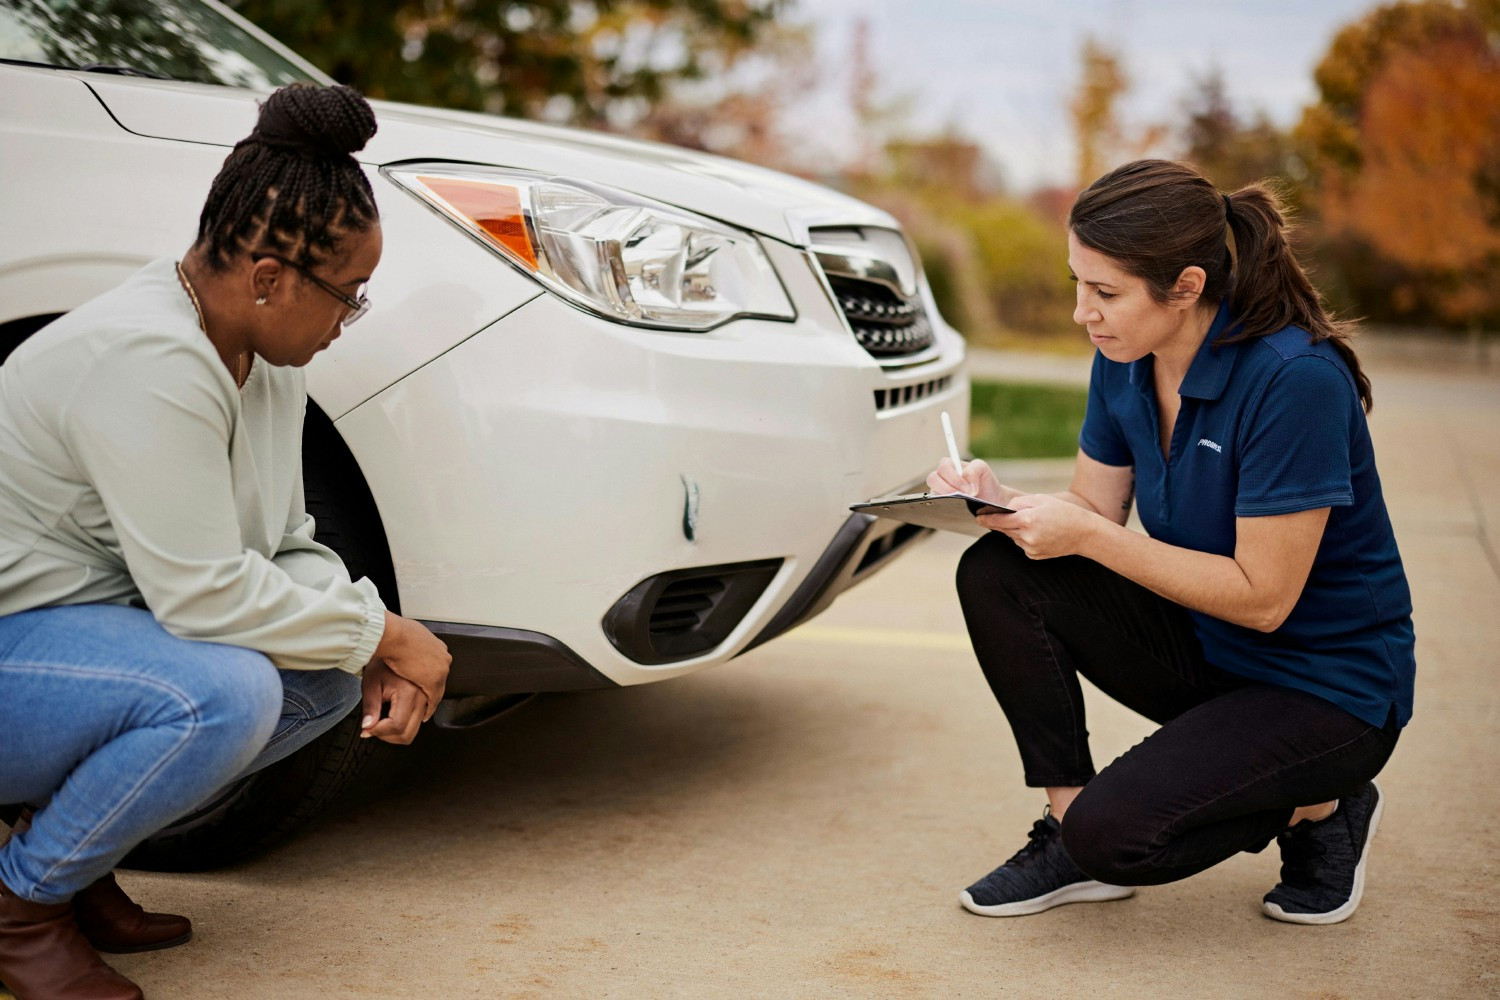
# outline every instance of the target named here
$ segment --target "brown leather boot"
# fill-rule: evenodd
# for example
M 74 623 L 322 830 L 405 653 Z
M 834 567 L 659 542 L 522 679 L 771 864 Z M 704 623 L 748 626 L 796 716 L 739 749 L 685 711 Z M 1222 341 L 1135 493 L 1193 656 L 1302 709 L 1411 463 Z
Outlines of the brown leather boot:
M 74 895 L 73 906 L 76 925 L 96 950 L 109 953 L 131 953 L 170 948 L 187 942 L 193 936 L 189 918 L 174 914 L 148 912 L 128 897 L 111 873 Z M 28 830 L 35 811 L 26 807 L 21 812 L 12 830 L 0 839 L 0 847 L 14 834 Z
M 128 896 L 110 873 L 74 895 L 73 904 L 77 926 L 94 948 L 106 953 L 131 953 L 170 948 L 187 942 L 192 937 L 192 925 L 187 917 L 174 914 L 148 912 Z
M 143 907 L 126 895 L 112 872 L 74 897 L 74 915 L 78 920 L 78 928 L 98 951 L 121 955 L 131 952 L 150 952 L 182 945 L 192 936 L 192 921 L 174 913 L 147 913 Z
M 20 899 L 0 881 L 0 979 L 18 1000 L 145 1000 L 140 988 L 106 964 L 82 936 L 73 920 L 71 903 L 39 904 Z

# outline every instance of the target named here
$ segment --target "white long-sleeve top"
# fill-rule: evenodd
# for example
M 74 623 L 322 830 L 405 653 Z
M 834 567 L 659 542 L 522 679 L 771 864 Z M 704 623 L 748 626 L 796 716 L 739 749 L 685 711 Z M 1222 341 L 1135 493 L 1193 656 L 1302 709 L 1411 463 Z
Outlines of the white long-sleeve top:
M 351 581 L 338 555 L 313 539 L 314 523 L 304 506 L 300 449 L 307 394 L 302 369 L 272 366 L 257 358 L 240 390 L 202 329 L 170 259 L 161 259 L 38 332 L 0 366 L 0 615 L 65 603 L 114 603 L 143 605 L 175 636 L 258 649 L 282 669 L 339 669 L 359 674 L 383 635 L 385 609 L 370 580 Z

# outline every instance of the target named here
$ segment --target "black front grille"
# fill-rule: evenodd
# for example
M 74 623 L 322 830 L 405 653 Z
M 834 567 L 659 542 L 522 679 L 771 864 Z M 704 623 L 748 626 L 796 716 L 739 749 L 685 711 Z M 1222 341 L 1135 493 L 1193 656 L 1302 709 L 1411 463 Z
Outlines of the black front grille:
M 927 315 L 921 295 L 920 264 L 908 242 L 898 230 L 879 227 L 855 226 L 847 227 L 820 227 L 810 231 L 810 247 L 857 342 L 884 365 L 900 362 L 929 350 L 934 345 L 934 318 Z
M 830 275 L 829 279 L 841 309 L 860 345 L 873 356 L 879 358 L 900 357 L 917 353 L 931 347 L 934 338 L 932 326 L 919 299 L 903 297 L 900 293 L 883 285 L 848 277 Z

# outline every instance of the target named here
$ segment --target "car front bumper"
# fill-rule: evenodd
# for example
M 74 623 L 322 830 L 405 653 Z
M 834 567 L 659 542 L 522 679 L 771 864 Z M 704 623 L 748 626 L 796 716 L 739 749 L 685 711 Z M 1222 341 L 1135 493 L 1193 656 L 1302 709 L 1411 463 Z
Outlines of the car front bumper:
M 437 621 L 422 622 L 447 644 L 454 659 L 447 690 L 450 697 L 466 698 L 550 691 L 594 690 L 620 686 L 554 637 L 528 630 Z M 911 544 L 931 534 L 930 530 L 861 514 L 852 514 L 793 594 L 739 653 L 744 653 L 814 617 L 833 603 L 835 598 L 882 567 Z
M 500 694 L 502 688 L 546 683 L 546 689 L 652 682 L 724 661 L 821 610 L 839 592 L 873 572 L 896 549 L 893 525 L 849 516 L 849 504 L 918 483 L 943 452 L 939 412 L 968 413 L 962 338 L 939 323 L 937 351 L 926 362 L 897 371 L 882 368 L 854 342 L 807 254 L 783 244 L 768 246 L 800 312 L 796 323 L 741 320 L 706 334 L 660 333 L 611 324 L 543 294 L 337 419 L 337 426 L 365 472 L 386 529 L 404 612 L 457 636 L 453 691 Z M 721 640 L 700 654 L 661 663 L 641 662 L 612 641 L 605 621 L 622 597 L 657 573 L 776 560 L 775 573 Z M 520 630 L 537 639 L 524 645 L 558 671 L 506 679 L 501 654 Z

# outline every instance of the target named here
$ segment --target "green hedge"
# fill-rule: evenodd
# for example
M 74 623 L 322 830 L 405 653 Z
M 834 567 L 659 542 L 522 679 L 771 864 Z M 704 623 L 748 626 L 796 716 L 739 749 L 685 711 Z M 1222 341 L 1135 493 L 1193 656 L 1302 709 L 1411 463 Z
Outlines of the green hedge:
M 1079 387 L 976 381 L 972 385 L 970 425 L 970 449 L 974 456 L 987 459 L 1015 459 L 1073 457 L 1077 450 L 1077 436 L 1082 423 L 1087 397 L 1086 389 Z

